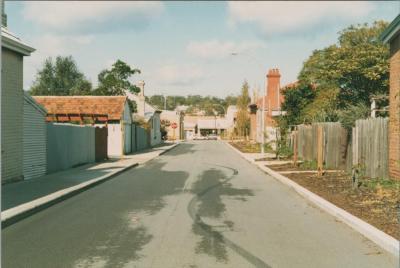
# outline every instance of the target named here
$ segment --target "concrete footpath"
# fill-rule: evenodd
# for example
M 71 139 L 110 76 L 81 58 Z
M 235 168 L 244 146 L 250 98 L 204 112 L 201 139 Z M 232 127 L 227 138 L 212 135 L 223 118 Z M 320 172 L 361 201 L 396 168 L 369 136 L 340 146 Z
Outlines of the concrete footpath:
M 50 174 L 34 179 L 8 184 L 2 186 L 1 214 L 2 228 L 7 226 L 52 205 L 68 198 L 107 180 L 115 176 L 128 169 L 144 163 L 174 148 L 177 144 L 172 144 L 166 143 L 166 144 L 133 154 L 124 156 L 122 159 L 114 159 L 100 163 L 90 164 L 85 165 L 59 172 Z

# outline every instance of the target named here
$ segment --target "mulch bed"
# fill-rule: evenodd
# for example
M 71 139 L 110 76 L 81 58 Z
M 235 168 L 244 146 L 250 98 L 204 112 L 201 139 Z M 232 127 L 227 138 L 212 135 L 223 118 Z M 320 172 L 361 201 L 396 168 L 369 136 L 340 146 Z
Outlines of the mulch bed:
M 231 145 L 240 151 L 244 153 L 259 153 L 261 152 L 260 145 L 256 143 L 252 143 L 243 141 L 236 141 L 234 142 L 230 142 Z
M 397 239 L 400 240 L 400 194 L 399 187 L 400 183 L 397 185 L 386 186 L 380 187 L 372 186 L 366 181 L 357 189 L 352 189 L 352 184 L 350 176 L 342 172 L 327 173 L 318 179 L 317 174 L 311 173 L 295 173 L 285 174 L 285 176 L 332 203 L 367 222 Z M 277 171 L 301 170 L 294 167 L 290 164 L 284 165 L 269 165 L 267 166 Z

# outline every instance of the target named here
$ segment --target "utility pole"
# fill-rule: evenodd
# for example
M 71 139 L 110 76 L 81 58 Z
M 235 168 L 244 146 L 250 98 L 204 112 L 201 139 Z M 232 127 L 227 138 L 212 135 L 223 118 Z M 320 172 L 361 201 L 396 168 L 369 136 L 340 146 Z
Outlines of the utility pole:
M 262 119 L 261 126 L 262 130 L 261 132 L 262 136 L 261 143 L 261 153 L 263 158 L 265 154 L 265 98 L 267 97 L 266 80 L 266 76 L 264 79 L 264 91 L 262 105 Z

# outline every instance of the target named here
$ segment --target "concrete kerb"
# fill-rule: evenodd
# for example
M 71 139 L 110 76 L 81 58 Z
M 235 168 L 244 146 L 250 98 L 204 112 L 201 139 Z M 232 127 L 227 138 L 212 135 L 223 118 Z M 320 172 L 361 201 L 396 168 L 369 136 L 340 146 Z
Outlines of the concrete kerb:
M 15 223 L 23 219 L 41 211 L 62 201 L 70 198 L 95 186 L 107 181 L 128 170 L 139 165 L 139 163 L 134 163 L 119 170 L 85 182 L 79 184 L 65 189 L 63 189 L 48 195 L 20 205 L 1 212 L 1 227 L 2 229 Z M 179 144 L 176 144 L 165 150 L 159 152 L 155 157 L 159 156 L 176 147 Z
M 260 169 L 282 183 L 290 187 L 303 197 L 317 206 L 324 211 L 330 214 L 375 243 L 382 248 L 392 254 L 399 259 L 400 247 L 400 241 L 385 233 L 373 226 L 357 217 L 338 207 L 303 187 L 288 178 L 269 168 L 264 165 L 258 163 L 235 148 L 227 142 L 226 143 L 228 146 L 239 154 L 245 159 L 251 163 L 255 164 Z

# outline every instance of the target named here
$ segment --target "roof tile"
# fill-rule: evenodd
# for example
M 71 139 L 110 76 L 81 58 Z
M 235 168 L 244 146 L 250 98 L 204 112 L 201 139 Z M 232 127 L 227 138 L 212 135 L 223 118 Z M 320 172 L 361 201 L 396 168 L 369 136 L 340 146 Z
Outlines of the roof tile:
M 119 120 L 123 117 L 124 108 L 127 97 L 125 96 L 32 96 L 38 103 L 45 107 L 49 114 L 95 114 L 108 115 L 108 120 Z

